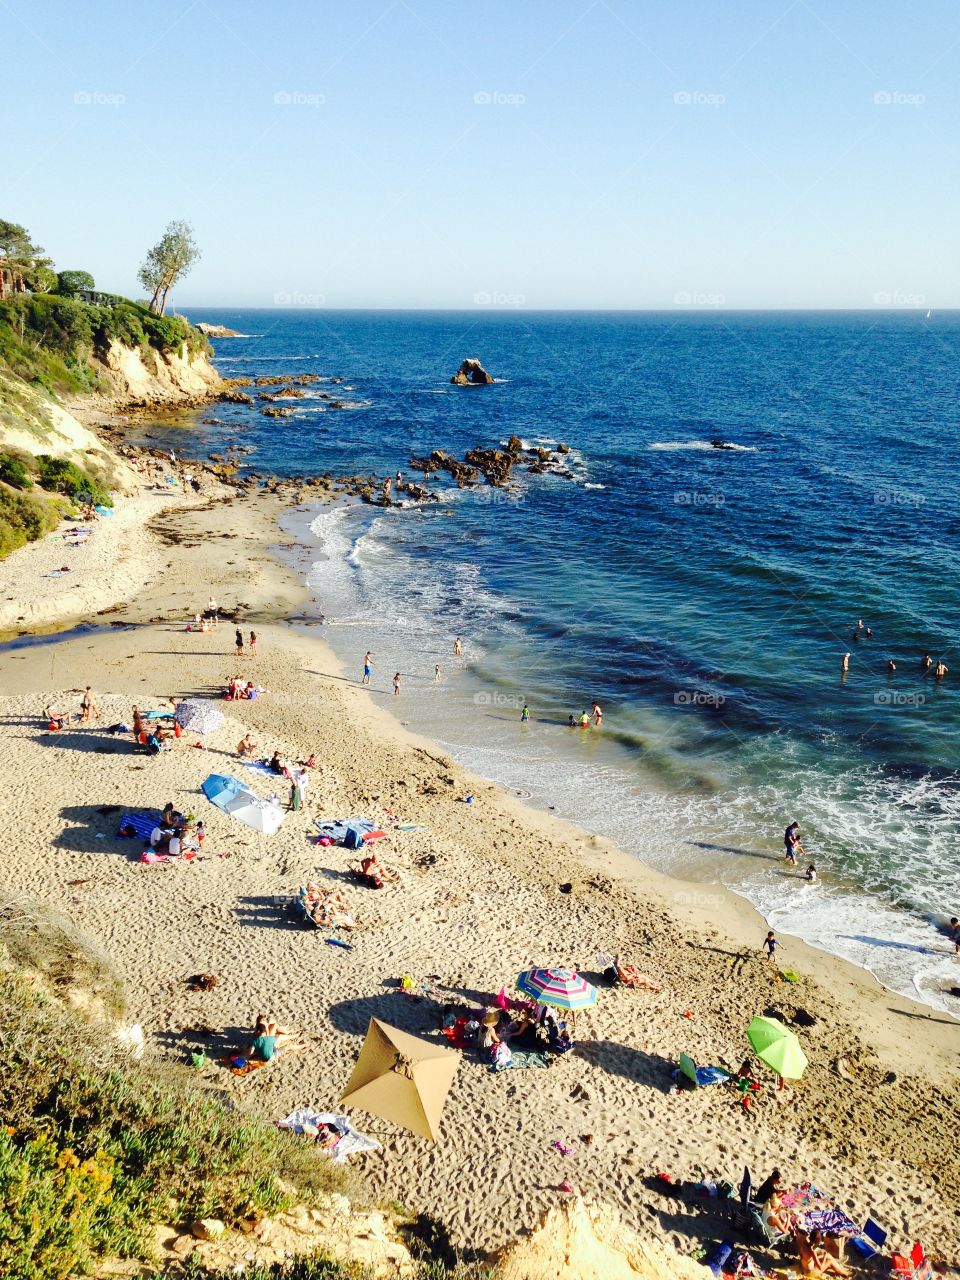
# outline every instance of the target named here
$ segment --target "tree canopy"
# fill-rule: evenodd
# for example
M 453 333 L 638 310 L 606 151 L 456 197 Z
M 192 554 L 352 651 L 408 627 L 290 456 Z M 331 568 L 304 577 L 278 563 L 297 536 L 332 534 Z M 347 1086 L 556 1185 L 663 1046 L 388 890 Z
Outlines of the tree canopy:
M 33 244 L 28 231 L 21 225 L 0 218 L 0 300 L 10 293 L 24 292 L 34 287 L 30 280 L 38 281 L 43 286 L 49 287 L 52 275 L 49 271 L 52 261 L 40 246 Z M 45 276 L 42 271 L 49 272 Z
M 63 296 L 75 296 L 85 290 L 93 290 L 95 286 L 94 277 L 88 272 L 81 270 L 68 270 L 57 273 L 57 292 Z
M 194 240 L 192 227 L 184 221 L 172 221 L 168 225 L 162 237 L 148 252 L 138 272 L 138 277 L 143 286 L 151 292 L 149 309 L 159 315 L 164 315 L 168 291 L 188 273 L 200 256 L 200 251 Z

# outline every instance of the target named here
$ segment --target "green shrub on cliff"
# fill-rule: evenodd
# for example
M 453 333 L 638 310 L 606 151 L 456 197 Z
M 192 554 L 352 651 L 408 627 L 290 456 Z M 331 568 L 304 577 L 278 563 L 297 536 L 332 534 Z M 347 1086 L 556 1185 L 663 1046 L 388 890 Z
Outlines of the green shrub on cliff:
M 177 317 L 155 315 L 144 305 L 116 296 L 97 295 L 107 300 L 101 304 L 88 303 L 75 296 L 21 292 L 0 303 L 0 358 L 16 375 L 54 391 L 80 392 L 97 389 L 101 375 L 95 364 L 104 358 L 113 341 L 140 351 L 144 354 L 178 355 L 184 350 L 192 357 L 210 351 L 207 339 L 187 322 Z
M 33 483 L 28 465 L 24 458 L 15 456 L 8 453 L 0 453 L 0 480 L 13 488 L 22 490 L 31 488 Z
M 303 1194 L 342 1189 L 345 1175 L 315 1148 L 233 1110 L 199 1087 L 185 1068 L 135 1063 L 113 1042 L 106 1028 L 89 1026 L 58 1005 L 31 992 L 15 977 L 0 978 L 0 1111 L 6 1131 L 0 1131 L 0 1274 L 30 1280 L 81 1273 L 101 1256 L 147 1257 L 152 1225 L 216 1216 L 232 1224 L 251 1214 L 266 1214 L 281 1209 L 289 1199 L 279 1179 L 289 1179 Z
M 28 542 L 34 541 L 57 528 L 62 512 L 57 503 L 37 495 L 18 492 L 0 482 L 0 560 Z
M 45 489 L 62 494 L 78 502 L 86 502 L 91 501 L 97 505 L 112 507 L 113 501 L 108 491 L 96 476 L 82 469 L 76 464 L 65 459 L 39 453 L 36 458 L 39 482 Z

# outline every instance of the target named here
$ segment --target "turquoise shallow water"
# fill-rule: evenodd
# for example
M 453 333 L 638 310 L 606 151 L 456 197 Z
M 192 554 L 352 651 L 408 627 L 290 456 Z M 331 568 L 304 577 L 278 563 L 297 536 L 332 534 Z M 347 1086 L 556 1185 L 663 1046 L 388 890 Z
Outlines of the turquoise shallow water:
M 960 316 L 950 314 L 626 314 L 211 312 L 193 317 L 224 321 L 253 337 L 217 343 L 217 360 L 228 375 L 313 371 L 345 382 L 315 388 L 281 424 L 240 406 L 219 406 L 222 424 L 196 427 L 203 449 L 243 436 L 264 471 L 396 471 L 415 452 L 493 444 L 514 432 L 530 442 L 569 441 L 574 480 L 524 476 L 513 494 L 448 490 L 438 505 L 387 512 L 345 507 L 298 526 L 329 640 L 349 663 L 373 647 L 379 686 L 404 671 L 403 715 L 485 774 L 616 838 L 646 859 L 699 881 L 720 878 L 755 901 L 777 925 L 868 966 L 890 986 L 959 1013 L 960 967 L 934 925 L 960 909 L 959 665 L 953 661 L 959 593 L 957 493 Z M 813 890 L 773 862 L 787 821 L 795 817 L 824 882 Z M 466 355 L 478 355 L 501 381 L 485 389 L 452 389 L 448 376 Z M 605 709 L 602 733 L 570 733 L 565 720 L 596 697 Z M 940 684 L 919 671 L 924 651 L 956 668 Z M 350 407 L 332 412 L 320 391 L 335 391 Z M 465 662 L 452 660 L 453 635 L 464 635 Z M 875 633 L 852 639 L 858 617 Z M 518 723 L 524 700 L 532 721 Z M 852 652 L 845 682 L 839 664 Z

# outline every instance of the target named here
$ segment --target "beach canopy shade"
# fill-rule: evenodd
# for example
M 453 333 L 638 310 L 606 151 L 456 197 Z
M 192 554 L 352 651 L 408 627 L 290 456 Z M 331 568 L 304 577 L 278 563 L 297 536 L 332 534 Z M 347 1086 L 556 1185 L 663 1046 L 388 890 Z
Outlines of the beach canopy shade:
M 202 785 L 203 792 L 214 805 L 254 830 L 263 834 L 274 834 L 284 821 L 284 811 L 274 802 L 260 798 L 239 780 L 229 775 L 214 775 L 209 775 Z
M 572 970 L 545 968 L 525 971 L 520 974 L 517 983 L 517 989 L 534 999 L 537 1003 L 565 1010 L 573 1010 L 593 1006 L 596 1002 L 598 993 L 596 988 Z
M 223 714 L 214 703 L 203 699 L 195 699 L 181 701 L 176 707 L 174 714 L 175 721 L 183 728 L 199 734 L 208 734 L 218 729 L 223 722 Z
M 782 1077 L 790 1079 L 801 1079 L 807 1065 L 807 1059 L 794 1032 L 776 1019 L 755 1016 L 747 1030 L 747 1037 L 758 1058 Z
M 458 1069 L 461 1056 L 459 1052 L 424 1040 L 372 1018 L 356 1065 L 340 1101 L 344 1105 L 358 1108 L 392 1122 L 422 1137 L 435 1141 L 439 1133 L 439 1125 L 448 1093 Z

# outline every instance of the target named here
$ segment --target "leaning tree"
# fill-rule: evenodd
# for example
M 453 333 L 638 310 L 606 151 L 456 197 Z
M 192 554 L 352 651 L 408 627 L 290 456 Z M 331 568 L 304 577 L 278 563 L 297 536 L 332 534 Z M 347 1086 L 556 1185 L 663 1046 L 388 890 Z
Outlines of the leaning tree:
M 148 252 L 137 274 L 141 283 L 151 294 L 149 305 L 150 310 L 160 315 L 164 314 L 169 290 L 188 273 L 200 256 L 200 252 L 193 238 L 193 230 L 188 223 L 181 221 L 172 221 L 159 241 Z
M 22 226 L 0 218 L 0 300 L 5 299 L 9 294 L 26 292 L 39 283 L 49 288 L 52 274 L 49 270 L 52 260 L 45 255 L 41 247 L 33 243 L 27 230 Z

